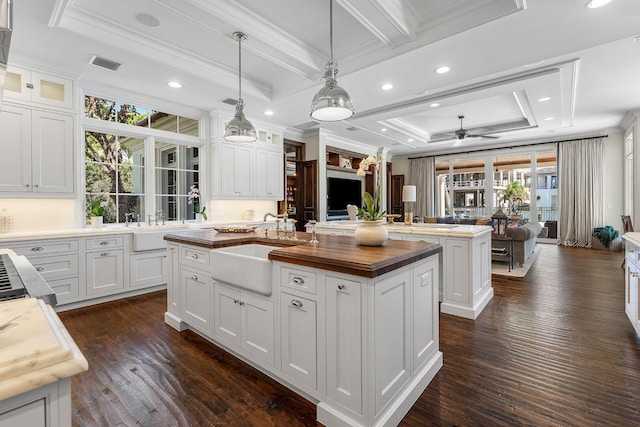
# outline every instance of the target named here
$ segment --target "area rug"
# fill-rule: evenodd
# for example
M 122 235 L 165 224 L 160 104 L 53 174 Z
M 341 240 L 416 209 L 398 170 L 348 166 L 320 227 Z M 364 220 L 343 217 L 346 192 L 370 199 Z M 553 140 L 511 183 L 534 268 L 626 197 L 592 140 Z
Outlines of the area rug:
M 527 273 L 541 251 L 542 247 L 538 244 L 535 249 L 533 254 L 530 256 L 522 267 L 517 266 L 511 269 L 509 273 L 508 262 L 492 261 L 491 273 L 497 275 L 507 276 L 514 277 L 524 277 Z

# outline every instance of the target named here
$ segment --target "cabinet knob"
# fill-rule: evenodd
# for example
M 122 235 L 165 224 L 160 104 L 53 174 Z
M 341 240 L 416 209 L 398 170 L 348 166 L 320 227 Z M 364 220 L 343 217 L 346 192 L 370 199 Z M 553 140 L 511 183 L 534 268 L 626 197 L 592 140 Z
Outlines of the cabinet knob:
M 110 254 L 108 252 L 104 252 L 100 254 L 100 256 L 104 256 L 102 257 L 107 256 Z
M 25 184 L 26 187 L 30 187 L 30 184 Z
M 190 256 L 194 259 L 198 259 L 198 255 L 197 254 L 193 254 Z
M 237 303 L 241 306 L 244 306 L 245 304 L 245 302 L 241 301 L 240 301 Z
M 105 246 L 103 245 L 107 245 L 110 243 L 106 241 L 103 241 L 98 244 Z
M 34 247 L 30 249 L 32 250 L 30 251 L 41 251 L 45 249 L 42 247 Z
M 301 285 L 305 283 L 303 278 L 299 277 L 294 277 L 292 280 L 293 283 L 297 285 Z
M 191 279 L 196 281 L 198 280 L 198 276 L 197 275 L 193 275 L 192 274 Z
M 35 184 L 34 187 L 37 188 L 39 187 L 39 184 Z
M 338 287 L 339 290 L 343 290 L 345 289 L 345 285 L 343 284 L 339 284 Z
M 303 304 L 300 300 L 294 299 L 295 300 L 291 300 L 290 304 L 295 307 L 297 307 L 299 308 L 303 306 Z
M 44 267 L 38 266 L 37 268 L 36 266 L 36 271 L 40 272 L 43 271 L 44 271 Z

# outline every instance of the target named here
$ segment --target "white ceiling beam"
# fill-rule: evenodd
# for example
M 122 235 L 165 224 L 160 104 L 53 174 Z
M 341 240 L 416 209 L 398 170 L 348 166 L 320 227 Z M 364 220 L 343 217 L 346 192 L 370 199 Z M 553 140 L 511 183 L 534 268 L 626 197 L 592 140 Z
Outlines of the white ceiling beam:
M 337 0 L 338 3 L 369 31 L 383 43 L 390 48 L 394 48 L 402 44 L 415 41 L 419 24 L 416 12 L 406 0 Z
M 262 57 L 275 64 L 305 77 L 310 80 L 316 80 L 324 74 L 324 69 L 327 58 L 325 54 L 304 43 L 295 37 L 248 9 L 235 2 L 231 2 L 223 0 L 184 0 L 200 8 L 236 30 L 241 31 L 249 36 L 248 42 L 243 45 L 251 52 Z M 157 0 L 167 7 L 171 7 L 172 1 L 168 0 Z M 203 21 L 202 25 L 209 26 Z

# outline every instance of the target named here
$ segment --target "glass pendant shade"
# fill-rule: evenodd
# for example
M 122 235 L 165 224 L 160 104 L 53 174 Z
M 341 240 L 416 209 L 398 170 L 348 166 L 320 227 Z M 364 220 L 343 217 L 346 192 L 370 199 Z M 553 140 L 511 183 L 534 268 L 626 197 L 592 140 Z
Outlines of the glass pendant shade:
M 330 57 L 329 61 L 326 65 L 326 69 L 324 77 L 325 81 L 325 86 L 318 91 L 312 100 L 310 115 L 313 119 L 320 121 L 339 121 L 347 119 L 354 115 L 354 111 L 351 99 L 348 93 L 344 89 L 337 85 L 336 75 L 338 72 L 337 65 L 333 60 L 333 39 L 332 10 L 333 0 L 330 0 Z
M 251 142 L 257 140 L 256 132 L 253 126 L 245 117 L 243 110 L 243 104 L 241 98 L 236 106 L 236 111 L 233 119 L 227 123 L 224 136 L 224 140 L 234 142 Z
M 244 105 L 241 94 L 241 49 L 242 41 L 248 37 L 243 33 L 239 32 L 235 32 L 233 35 L 239 44 L 239 69 L 238 73 L 239 87 L 239 95 L 234 118 L 228 122 L 225 128 L 224 140 L 234 142 L 252 142 L 257 140 L 256 132 L 251 122 L 246 119 L 243 111 Z

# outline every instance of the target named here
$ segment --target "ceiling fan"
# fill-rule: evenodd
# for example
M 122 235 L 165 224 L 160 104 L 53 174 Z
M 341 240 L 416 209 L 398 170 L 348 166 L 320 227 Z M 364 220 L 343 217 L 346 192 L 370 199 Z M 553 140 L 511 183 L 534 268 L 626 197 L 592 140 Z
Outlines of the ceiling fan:
M 458 140 L 462 140 L 466 138 L 480 137 L 481 138 L 495 139 L 500 138 L 496 136 L 486 135 L 477 135 L 471 134 L 470 135 L 469 130 L 463 128 L 462 121 L 463 120 L 465 116 L 464 115 L 460 115 L 459 114 L 458 119 L 460 119 L 460 129 L 459 129 L 454 132 L 456 137 Z

